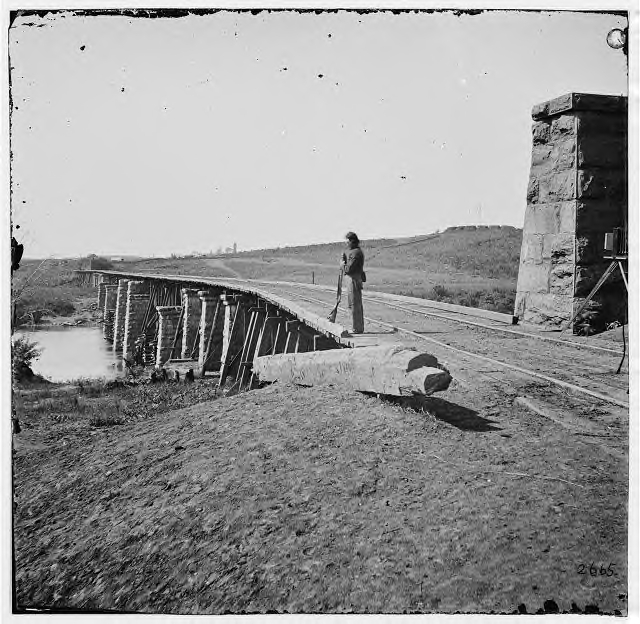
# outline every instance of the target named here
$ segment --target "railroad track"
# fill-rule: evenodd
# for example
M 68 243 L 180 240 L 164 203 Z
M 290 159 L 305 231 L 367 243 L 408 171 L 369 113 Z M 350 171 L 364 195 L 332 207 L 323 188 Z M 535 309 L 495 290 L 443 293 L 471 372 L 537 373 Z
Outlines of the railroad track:
M 389 307 L 422 316 L 441 319 L 473 327 L 477 327 L 493 331 L 516 336 L 533 338 L 540 341 L 598 352 L 608 353 L 622 357 L 623 353 L 619 349 L 566 339 L 529 332 L 499 325 L 491 325 L 439 312 L 429 311 L 429 299 L 403 306 L 383 298 L 365 294 L 363 297 L 364 301 L 383 304 Z M 262 280 L 243 280 L 235 277 L 234 280 L 260 283 L 278 286 L 294 287 L 309 291 L 310 289 L 307 285 L 290 282 L 278 282 Z M 332 288 L 315 285 L 313 290 L 322 290 L 331 294 L 335 292 Z M 290 291 L 283 291 L 298 298 L 299 294 Z M 390 298 L 402 299 L 407 297 L 389 295 Z M 321 303 L 331 305 L 324 301 Z
M 395 328 L 398 332 L 414 339 L 432 344 L 466 358 L 471 358 L 498 367 L 502 370 L 539 380 L 579 395 L 591 397 L 624 408 L 629 409 L 629 401 L 621 398 L 622 388 L 615 393 L 599 391 L 560 377 L 556 374 L 549 374 L 545 372 L 486 355 L 459 345 L 451 344 L 423 334 L 410 327 L 395 322 L 391 323 L 372 317 L 364 317 L 369 322 L 388 329 Z M 564 349 L 586 350 L 608 359 L 607 365 L 615 366 L 614 358 L 623 355 L 620 351 L 610 348 L 587 344 L 580 344 L 570 340 L 565 340 L 501 327 L 453 317 L 449 315 L 418 309 L 414 306 L 403 305 L 369 295 L 364 299 L 367 303 L 388 308 L 409 315 L 437 319 L 439 323 L 461 324 L 487 331 L 499 332 L 516 340 L 526 340 L 530 345 L 532 341 L 556 344 Z M 283 289 L 283 294 L 317 305 L 330 306 L 331 302 Z M 527 349 L 519 348 L 514 354 L 512 350 L 511 355 L 526 360 Z M 603 386 L 602 381 L 596 385 Z M 342 307 L 341 312 L 347 312 Z M 304 285 L 298 288 L 304 289 Z
M 385 310 L 386 322 L 379 318 L 365 317 L 368 322 L 387 329 L 393 329 L 415 341 L 430 343 L 440 359 L 446 359 L 446 353 L 452 355 L 460 380 L 466 374 L 477 388 L 482 379 L 492 383 L 522 385 L 523 380 L 543 382 L 548 386 L 569 391 L 574 394 L 599 400 L 629 410 L 628 381 L 624 375 L 613 375 L 622 353 L 612 345 L 604 346 L 536 333 L 513 327 L 508 316 L 487 312 L 482 313 L 492 324 L 478 320 L 479 312 L 457 306 L 442 306 L 434 312 L 435 303 L 386 293 L 365 294 L 366 304 Z M 314 313 L 322 318 L 334 304 L 334 289 L 328 286 L 234 278 L 209 278 L 202 276 L 176 275 L 150 276 L 170 280 L 184 280 L 202 283 L 234 282 L 240 285 L 265 284 L 274 295 L 278 292 L 292 301 L 299 300 L 314 304 L 320 308 Z M 441 333 L 447 336 L 448 343 L 417 331 L 420 320 L 429 320 L 429 333 Z M 325 294 L 329 299 L 321 299 L 308 295 L 310 290 L 314 295 Z M 408 327 L 406 317 L 414 317 Z M 501 358 L 492 357 L 497 350 Z M 496 373 L 501 373 L 499 378 L 492 377 Z M 474 320 L 465 317 L 475 315 Z

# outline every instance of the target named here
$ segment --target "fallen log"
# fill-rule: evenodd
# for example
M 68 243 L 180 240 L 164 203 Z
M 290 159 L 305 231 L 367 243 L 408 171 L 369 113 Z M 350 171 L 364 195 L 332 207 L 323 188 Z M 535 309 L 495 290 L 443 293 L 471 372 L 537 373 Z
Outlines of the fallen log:
M 399 345 L 385 345 L 350 349 L 346 348 L 311 352 L 283 354 L 255 357 L 253 370 L 260 381 L 267 382 L 282 381 L 307 386 L 322 384 L 332 384 L 348 387 L 354 390 L 396 396 L 427 395 L 447 389 L 452 379 L 450 374 L 432 355 Z

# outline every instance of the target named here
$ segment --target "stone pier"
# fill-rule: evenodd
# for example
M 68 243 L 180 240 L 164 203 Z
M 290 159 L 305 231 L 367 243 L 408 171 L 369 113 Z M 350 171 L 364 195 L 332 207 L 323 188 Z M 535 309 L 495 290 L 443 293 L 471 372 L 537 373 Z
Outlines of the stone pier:
M 130 281 L 128 287 L 125 321 L 125 328 L 123 342 L 123 349 L 122 356 L 124 360 L 134 362 L 135 358 L 135 348 L 136 342 L 140 335 L 144 318 L 149 302 L 148 285 L 141 281 Z
M 126 309 L 128 289 L 129 279 L 121 279 L 118 281 L 117 294 L 117 301 L 116 305 L 114 326 L 113 345 L 114 351 L 121 351 L 123 346 L 124 334 L 125 329 Z
M 605 259 L 604 234 L 627 223 L 627 101 L 626 97 L 572 93 L 533 107 L 532 116 L 534 120 L 532 158 L 514 315 L 524 321 L 552 326 L 568 322 L 604 272 L 610 261 Z M 603 328 L 604 324 L 618 316 L 621 302 L 626 302 L 626 295 L 619 270 L 607 282 L 582 316 L 595 328 Z
M 202 302 L 198 294 L 198 290 L 194 289 L 182 288 L 182 299 L 184 311 L 181 356 L 182 359 L 189 359 L 194 349 L 201 320 L 202 306 Z
M 100 281 L 98 285 L 98 308 L 101 312 L 104 319 L 104 309 L 105 303 L 106 285 L 107 285 L 105 281 Z
M 115 314 L 116 310 L 118 285 L 105 284 L 105 299 L 103 311 L 103 337 L 110 342 L 113 342 L 114 332 Z
M 159 325 L 158 330 L 158 336 L 156 360 L 156 366 L 163 366 L 171 357 L 171 353 L 176 332 L 178 328 L 181 306 L 157 306 L 158 318 Z

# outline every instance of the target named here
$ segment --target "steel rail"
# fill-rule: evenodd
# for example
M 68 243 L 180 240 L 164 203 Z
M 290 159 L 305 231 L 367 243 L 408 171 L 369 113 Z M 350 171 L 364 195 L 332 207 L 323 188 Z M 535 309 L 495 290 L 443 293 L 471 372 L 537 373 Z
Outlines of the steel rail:
M 522 332 L 497 326 L 492 326 L 482 323 L 460 319 L 436 313 L 422 311 L 384 301 L 379 298 L 367 295 L 366 300 L 375 303 L 422 316 L 432 317 L 442 319 L 491 330 L 510 334 L 569 346 L 580 349 L 583 348 L 610 353 L 617 356 L 623 355 L 621 351 L 595 345 L 583 344 L 568 340 L 564 340 L 547 336 L 543 336 L 527 332 Z
M 617 399 L 608 395 L 602 394 L 574 384 L 528 369 L 524 368 L 462 349 L 423 335 L 408 329 L 382 321 L 364 316 L 365 320 L 376 323 L 383 326 L 396 329 L 400 332 L 437 345 L 463 355 L 471 357 L 496 365 L 536 378 L 543 380 L 579 394 L 584 394 L 615 405 L 629 409 L 629 403 Z M 314 298 L 304 297 L 298 295 L 301 299 L 325 305 L 326 302 Z M 289 293 L 286 294 L 296 295 L 296 293 Z M 339 308 L 344 312 L 345 308 Z
M 506 327 L 494 326 L 461 318 L 453 317 L 439 313 L 413 309 L 386 301 L 382 298 L 374 295 L 363 295 L 365 300 L 387 306 L 419 315 L 432 317 L 504 333 L 536 339 L 552 343 L 570 346 L 574 348 L 605 352 L 618 356 L 622 355 L 621 351 L 605 347 L 556 338 L 549 336 L 544 336 L 529 332 L 515 330 Z M 424 303 L 418 302 L 411 304 L 420 307 L 429 307 L 428 300 Z M 300 284 L 301 288 L 309 290 L 308 286 Z M 279 282 L 269 282 L 275 285 Z M 259 282 L 261 280 L 249 280 Z M 289 292 L 286 294 L 298 294 Z
M 619 356 L 623 355 L 621 351 L 606 347 L 546 336 L 529 332 L 516 330 L 496 325 L 492 325 L 449 316 L 437 313 L 403 307 L 383 300 L 383 298 L 375 295 L 364 295 L 365 300 L 405 310 L 412 313 L 441 319 L 486 329 L 493 331 L 507 333 L 518 336 L 522 336 L 557 344 L 567 345 L 579 349 L 585 349 L 610 353 Z M 315 284 L 311 285 L 294 282 L 282 282 L 265 280 L 234 278 L 223 278 L 241 282 L 243 281 L 280 286 L 286 286 L 300 288 L 304 290 L 320 290 L 328 292 L 335 292 L 333 287 Z M 411 304 L 422 308 L 427 307 L 434 307 L 429 300 L 416 298 L 416 302 Z M 392 297 L 399 296 L 392 293 L 381 293 L 387 296 Z M 468 315 L 473 315 L 471 307 Z M 289 292 L 287 294 L 298 294 Z

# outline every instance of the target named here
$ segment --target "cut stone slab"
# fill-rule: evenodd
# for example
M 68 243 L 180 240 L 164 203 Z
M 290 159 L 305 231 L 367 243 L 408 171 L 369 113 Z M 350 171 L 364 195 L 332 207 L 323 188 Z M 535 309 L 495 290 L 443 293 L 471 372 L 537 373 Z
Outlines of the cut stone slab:
M 180 378 L 183 379 L 188 370 L 193 369 L 194 377 L 198 378 L 202 376 L 200 368 L 198 366 L 198 360 L 188 359 L 170 359 L 161 366 L 156 366 L 156 370 L 162 368 L 166 369 L 171 379 L 176 372 L 180 373 Z
M 261 381 L 270 382 L 279 381 L 308 386 L 323 384 L 332 384 L 348 387 L 354 390 L 395 396 L 428 395 L 447 389 L 452 379 L 450 374 L 432 355 L 396 344 L 382 346 L 338 349 L 312 352 L 255 357 L 253 370 Z

